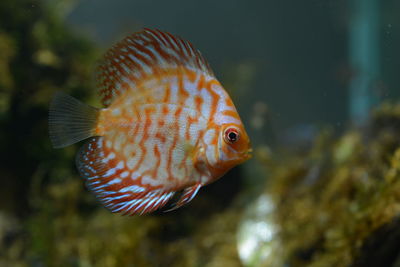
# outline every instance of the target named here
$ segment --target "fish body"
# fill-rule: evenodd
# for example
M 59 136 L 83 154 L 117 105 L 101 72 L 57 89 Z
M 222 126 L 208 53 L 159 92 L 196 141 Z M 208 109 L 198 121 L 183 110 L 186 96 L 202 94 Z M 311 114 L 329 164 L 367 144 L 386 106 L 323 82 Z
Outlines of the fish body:
M 230 97 L 215 77 L 207 63 L 198 51 L 190 43 L 170 34 L 156 30 L 145 29 L 144 31 L 129 36 L 108 51 L 98 69 L 97 82 L 104 109 L 95 109 L 61 93 L 55 96 L 50 109 L 50 136 L 55 147 L 62 147 L 83 139 L 90 138 L 78 153 L 76 161 L 79 172 L 86 180 L 89 189 L 93 191 L 104 206 L 112 211 L 131 215 L 151 212 L 164 206 L 176 192 L 183 191 L 173 210 L 189 202 L 197 193 L 201 187 L 214 181 L 234 166 L 243 162 L 249 158 L 250 144 L 243 125 Z

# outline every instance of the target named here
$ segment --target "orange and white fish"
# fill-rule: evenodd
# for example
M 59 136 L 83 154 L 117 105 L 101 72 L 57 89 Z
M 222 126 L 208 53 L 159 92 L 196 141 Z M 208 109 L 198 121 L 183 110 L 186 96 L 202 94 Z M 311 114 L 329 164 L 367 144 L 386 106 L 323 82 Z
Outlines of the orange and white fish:
M 104 108 L 100 109 L 89 106 L 63 93 L 57 93 L 51 102 L 49 116 L 49 126 L 50 136 L 53 146 L 57 148 L 64 147 L 85 139 L 90 138 L 77 154 L 76 162 L 80 175 L 84 177 L 88 187 L 109 211 L 130 215 L 149 213 L 166 205 L 176 192 L 183 191 L 173 209 L 177 208 L 191 201 L 201 187 L 216 180 L 233 167 L 249 159 L 251 150 L 249 138 L 231 99 L 214 75 L 204 58 L 190 43 L 168 33 L 157 30 L 146 29 L 127 37 L 108 51 L 98 69 L 97 79 L 99 91 Z

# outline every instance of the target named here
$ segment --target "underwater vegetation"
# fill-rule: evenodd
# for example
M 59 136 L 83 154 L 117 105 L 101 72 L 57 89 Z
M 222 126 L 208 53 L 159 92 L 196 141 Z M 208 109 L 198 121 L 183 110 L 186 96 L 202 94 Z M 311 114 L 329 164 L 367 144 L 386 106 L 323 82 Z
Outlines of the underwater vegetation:
M 18 0 L 1 0 L 0 5 L 0 122 L 1 127 L 0 138 L 1 153 L 0 178 L 0 266 L 269 266 L 400 266 L 400 223 L 400 103 L 386 103 L 374 110 L 366 127 L 349 129 L 339 136 L 329 127 L 321 130 L 310 148 L 293 151 L 255 147 L 255 162 L 265 170 L 255 189 L 244 184 L 253 177 L 244 177 L 243 169 L 237 168 L 199 194 L 187 207 L 168 213 L 159 212 L 146 216 L 125 217 L 112 214 L 100 206 L 95 199 L 86 189 L 74 166 L 74 158 L 78 145 L 57 151 L 51 148 L 47 127 L 48 105 L 53 92 L 62 90 L 96 106 L 92 81 L 93 69 L 100 54 L 99 49 L 85 38 L 68 30 L 55 12 L 38 1 Z M 266 112 L 262 105 L 258 108 Z
M 284 262 L 290 266 L 399 266 L 399 222 L 398 218 L 400 211 L 400 106 L 386 103 L 374 111 L 368 128 L 349 130 L 339 138 L 335 138 L 329 129 L 321 132 L 310 151 L 304 154 L 286 156 L 274 165 L 267 163 L 271 172 L 265 193 L 274 203 L 273 219 L 265 221 L 275 229 L 273 240 L 269 242 L 265 253 L 271 256 L 266 259 L 266 266 L 281 266 Z
M 59 166 L 63 158 L 72 156 L 67 153 L 61 153 L 52 150 L 48 141 L 47 117 L 49 100 L 54 91 L 62 89 L 84 97 L 88 97 L 92 73 L 92 64 L 96 57 L 96 48 L 84 39 L 76 36 L 69 31 L 54 13 L 39 5 L 37 1 L 12 1 L 6 0 L 0 2 L 0 45 L 2 50 L 0 64 L 0 123 L 1 127 L 0 140 L 1 151 L 8 151 L 1 154 L 1 176 L 0 185 L 4 193 L 1 194 L 1 208 L 22 215 L 27 212 L 30 199 L 29 185 L 35 178 L 40 185 L 40 180 L 59 179 L 61 173 L 67 169 L 72 169 L 67 165 Z

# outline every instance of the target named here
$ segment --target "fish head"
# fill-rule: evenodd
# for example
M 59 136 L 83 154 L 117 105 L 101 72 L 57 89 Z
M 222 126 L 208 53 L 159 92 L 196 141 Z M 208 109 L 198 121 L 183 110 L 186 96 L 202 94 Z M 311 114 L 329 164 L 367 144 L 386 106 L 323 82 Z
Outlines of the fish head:
M 224 169 L 227 171 L 235 166 L 244 162 L 251 158 L 251 154 L 252 150 L 249 137 L 246 132 L 243 124 L 238 124 L 228 123 L 222 125 L 219 132 L 218 149 L 218 161 L 217 163 L 219 167 Z

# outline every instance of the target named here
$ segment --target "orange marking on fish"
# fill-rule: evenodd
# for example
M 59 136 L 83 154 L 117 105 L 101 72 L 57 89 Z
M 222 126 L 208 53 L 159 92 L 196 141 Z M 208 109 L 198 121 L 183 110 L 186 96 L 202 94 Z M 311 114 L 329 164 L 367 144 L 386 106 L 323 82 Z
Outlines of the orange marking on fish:
M 206 89 L 211 96 L 211 100 L 212 102 L 210 106 L 211 108 L 210 112 L 210 116 L 211 120 L 214 120 L 214 117 L 216 113 L 219 100 L 220 96 L 211 89 L 211 87 L 213 83 L 212 79 L 211 81 L 210 81 L 206 83 L 204 88 Z
M 181 113 L 183 109 L 182 106 L 179 106 L 175 112 L 174 114 L 175 118 L 175 121 L 178 121 L 179 120 L 179 116 Z
M 197 88 L 198 90 L 202 90 L 205 86 L 206 80 L 205 82 L 205 77 L 202 75 L 201 74 L 199 80 L 197 84 Z
M 201 107 L 204 101 L 202 97 L 198 95 L 196 95 L 194 100 L 195 104 L 196 111 L 199 112 L 201 111 Z
M 214 135 L 214 137 L 211 142 L 211 145 L 216 146 L 218 143 L 218 138 L 219 136 L 218 135 Z
M 191 70 L 186 69 L 186 76 L 191 83 L 194 83 L 197 77 L 197 73 Z
M 131 135 L 132 136 L 136 136 L 137 132 L 138 133 L 140 126 L 140 124 L 138 123 L 134 123 L 134 126 L 133 131 Z
M 178 95 L 180 96 L 181 100 L 181 101 L 179 102 L 184 103 L 189 96 L 189 94 L 184 88 L 183 80 L 183 76 L 182 75 L 178 75 Z
M 237 118 L 238 116 L 237 117 L 237 112 L 233 110 L 225 110 L 221 113 L 224 115 L 231 116 Z
M 134 167 L 132 168 L 132 172 L 134 172 L 138 170 L 142 164 L 145 158 L 147 153 L 147 149 L 145 145 L 145 143 L 147 140 L 149 134 L 148 133 L 148 129 L 150 125 L 151 121 L 149 124 L 150 119 L 147 117 L 148 115 L 146 114 L 146 118 L 144 124 L 144 126 L 141 139 L 138 145 L 140 148 L 142 152 L 141 156 Z
M 162 108 L 162 112 L 164 116 L 168 114 L 169 112 L 169 107 L 167 105 L 163 105 Z
M 166 141 L 166 139 L 165 135 L 159 132 L 157 132 L 155 136 L 155 137 L 161 141 L 163 143 L 167 142 Z
M 234 107 L 234 105 L 231 99 L 230 98 L 226 98 L 225 100 L 225 104 L 229 107 Z
M 161 154 L 159 150 L 157 145 L 155 144 L 153 149 L 153 153 L 154 153 L 156 159 L 156 163 L 154 168 L 153 175 L 151 175 L 155 178 L 157 178 L 157 174 L 158 174 L 161 163 Z
M 167 165 L 168 180 L 173 180 L 174 178 L 172 172 L 172 154 L 177 144 L 178 140 L 178 138 L 176 134 L 173 139 L 173 141 L 170 148 L 169 149 L 167 157 L 167 162 L 166 167 Z M 175 129 L 175 132 L 177 132 L 177 129 Z
M 197 118 L 193 118 L 190 116 L 188 116 L 188 120 L 187 127 L 185 132 L 185 136 L 186 140 L 189 140 L 190 138 L 190 129 L 192 124 L 198 121 L 198 119 Z
M 171 89 L 169 84 L 166 84 L 165 87 L 165 93 L 164 97 L 163 102 L 166 103 L 169 101 L 170 97 Z M 164 106 L 163 109 L 163 113 L 166 114 L 168 113 L 168 108 L 165 105 L 165 109 L 167 110 L 165 113 L 164 110 Z
M 160 128 L 164 126 L 165 124 L 164 120 L 159 120 L 158 123 L 158 127 L 160 127 Z

